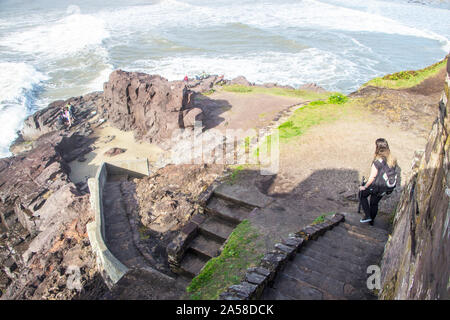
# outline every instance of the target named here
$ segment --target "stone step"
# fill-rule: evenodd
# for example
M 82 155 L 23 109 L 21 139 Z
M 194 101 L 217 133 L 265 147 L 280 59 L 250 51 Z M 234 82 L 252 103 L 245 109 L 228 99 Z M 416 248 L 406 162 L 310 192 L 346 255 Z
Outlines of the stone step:
M 320 273 L 335 277 L 337 279 L 343 282 L 348 283 L 355 285 L 362 283 L 365 283 L 363 277 L 355 277 L 355 273 L 350 273 L 349 271 L 344 269 L 339 265 L 322 261 L 308 255 L 304 254 L 298 254 L 295 259 L 291 262 L 299 266 L 315 270 Z
M 362 212 L 361 214 L 350 212 L 351 213 L 346 212 L 344 213 L 343 213 L 345 217 L 345 222 L 352 225 L 374 230 L 386 232 L 387 233 L 388 231 L 385 223 L 378 218 L 376 218 L 373 226 L 372 226 L 368 224 L 360 224 L 360 219 L 365 216 Z
M 208 260 L 198 255 L 191 251 L 187 251 L 182 260 L 180 266 L 183 275 L 192 279 L 193 278 L 199 274 L 201 270 Z
M 123 264 L 130 268 L 143 268 L 147 267 L 147 264 L 144 259 L 140 256 L 134 256 L 130 258 L 124 261 L 123 260 Z
M 109 223 L 109 221 L 108 219 L 108 223 L 105 224 L 105 231 L 107 235 L 113 235 L 117 233 L 126 232 L 131 232 L 131 228 L 129 224 L 129 221 L 125 218 L 121 219 L 116 219 L 120 222 Z
M 342 260 L 350 262 L 354 264 L 359 265 L 363 267 L 367 267 L 367 257 L 356 255 L 346 252 L 346 248 L 341 248 L 337 249 L 332 247 L 327 246 L 325 243 L 320 243 L 320 240 L 314 241 L 309 244 L 310 248 L 321 252 L 327 255 L 338 258 Z
M 215 238 L 208 237 L 202 234 L 200 234 L 193 239 L 189 245 L 189 249 L 195 251 L 199 255 L 203 256 L 206 260 L 217 256 L 220 254 L 220 249 L 223 242 L 220 242 L 214 239 Z
M 237 224 L 241 222 L 246 219 L 248 215 L 251 210 L 247 208 L 217 197 L 212 197 L 208 203 L 205 209 L 210 213 L 223 219 L 231 222 Z
M 357 279 L 354 275 L 344 271 L 331 264 L 327 264 L 306 256 L 299 256 L 299 259 L 295 259 L 293 263 L 297 268 L 297 270 L 301 270 L 308 274 L 314 274 L 311 284 L 321 287 L 325 291 L 329 291 L 329 285 L 332 284 L 331 288 L 339 289 L 335 292 L 330 290 L 331 294 L 342 296 L 348 299 L 371 299 L 374 297 L 367 288 L 365 279 Z M 319 278 L 320 282 L 316 282 Z M 342 294 L 341 291 L 341 284 L 342 286 Z
M 231 185 L 226 183 L 223 183 L 217 187 L 214 191 L 214 195 L 221 198 L 226 200 L 237 204 L 242 206 L 246 206 L 251 209 L 255 207 L 263 208 L 270 204 L 273 200 L 273 199 L 261 193 L 256 187 L 252 186 L 248 186 L 244 187 L 236 184 Z
M 356 241 L 352 238 L 343 237 L 339 234 L 335 233 L 327 232 L 320 238 L 320 242 L 330 247 L 334 248 L 338 248 L 343 247 L 349 252 L 360 256 L 377 257 L 381 257 L 383 251 L 383 247 L 379 246 L 373 246 L 367 243 L 362 244 L 358 241 Z
M 199 232 L 204 235 L 208 236 L 215 239 L 220 242 L 224 242 L 235 228 L 236 227 L 225 220 L 215 217 L 208 217 L 199 227 Z
M 357 275 L 365 275 L 366 269 L 359 265 L 342 259 L 338 257 L 331 256 L 324 253 L 315 249 L 311 248 L 308 245 L 300 251 L 299 255 L 306 255 L 324 263 L 334 265 L 338 268 L 345 270 L 350 273 Z
M 263 300 L 295 300 L 295 299 L 287 295 L 283 295 L 280 291 L 281 290 L 276 290 L 272 288 L 268 287 L 266 287 L 260 299 Z
M 332 231 L 336 233 L 340 233 L 342 237 L 346 237 L 353 238 L 356 240 L 358 240 L 363 243 L 367 243 L 371 244 L 375 246 L 380 246 L 384 247 L 384 244 L 387 242 L 380 239 L 374 238 L 373 238 L 364 234 L 359 233 L 351 230 L 347 230 L 347 229 L 338 225 L 338 226 L 334 227 Z
M 126 181 L 128 181 L 128 175 L 124 174 L 118 174 L 116 175 L 109 175 L 108 178 L 107 184 L 110 183 Z
M 329 298 L 326 294 L 319 289 L 309 284 L 292 277 L 285 273 L 283 271 L 277 275 L 273 285 L 273 290 L 278 291 L 280 295 L 285 296 L 292 300 L 323 300 Z
M 358 226 L 348 223 L 342 223 L 339 225 L 350 231 L 350 230 L 358 233 L 363 234 L 376 239 L 381 239 L 384 241 L 386 241 L 388 237 L 389 233 L 385 230 L 374 228 L 367 224 L 361 224 Z
M 324 239 L 320 238 L 310 244 L 316 248 L 320 248 L 327 253 L 331 251 L 333 254 L 341 256 L 344 259 L 351 261 L 356 264 L 364 265 L 368 262 L 374 262 L 378 260 L 378 255 L 372 254 L 371 249 L 367 247 L 366 250 L 362 250 L 354 245 L 355 242 L 347 241 L 348 246 L 344 246 L 340 244 L 341 239 L 336 239 L 332 245 L 328 244 L 330 243 Z
M 344 289 L 345 283 L 333 278 L 310 269 L 300 267 L 296 264 L 291 263 L 286 266 L 283 273 L 299 281 L 305 282 L 322 291 L 328 293 L 332 296 L 337 299 L 344 297 Z

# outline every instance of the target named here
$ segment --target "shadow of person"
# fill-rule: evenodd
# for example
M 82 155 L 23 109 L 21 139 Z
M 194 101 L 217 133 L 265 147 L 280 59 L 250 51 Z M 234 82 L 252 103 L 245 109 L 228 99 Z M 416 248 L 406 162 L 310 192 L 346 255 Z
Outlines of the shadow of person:
M 193 100 L 194 98 L 194 103 L 193 107 L 202 109 L 203 116 L 202 122 L 203 120 L 204 131 L 216 127 L 221 124 L 225 119 L 220 115 L 226 112 L 232 108 L 231 104 L 227 100 L 219 99 L 212 99 L 209 97 L 199 93 L 194 93 Z

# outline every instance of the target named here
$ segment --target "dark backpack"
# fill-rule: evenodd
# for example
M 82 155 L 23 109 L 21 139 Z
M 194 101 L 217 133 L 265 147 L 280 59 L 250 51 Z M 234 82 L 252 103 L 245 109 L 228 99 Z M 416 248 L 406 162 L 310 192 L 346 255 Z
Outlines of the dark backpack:
M 397 179 L 398 177 L 395 166 L 391 168 L 387 165 L 386 161 L 382 161 L 378 167 L 378 172 L 377 176 L 375 180 L 375 184 L 378 190 L 378 194 L 384 195 L 385 194 L 391 194 L 395 188 L 397 183 Z

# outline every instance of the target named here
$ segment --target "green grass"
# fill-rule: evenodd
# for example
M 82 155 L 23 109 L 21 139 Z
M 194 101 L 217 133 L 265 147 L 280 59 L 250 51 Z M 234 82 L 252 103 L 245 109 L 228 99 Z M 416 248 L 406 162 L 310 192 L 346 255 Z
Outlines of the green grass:
M 243 165 L 233 165 L 229 167 L 232 169 L 231 175 L 228 177 L 227 182 L 232 185 L 232 184 L 236 183 L 236 182 L 239 177 L 241 173 L 247 166 L 246 164 L 241 164 Z M 248 140 L 248 144 L 249 142 L 249 138 L 247 139 L 246 137 L 246 144 Z
M 382 77 L 375 78 L 365 83 L 362 87 L 368 86 L 372 86 L 395 89 L 400 89 L 409 88 L 417 85 L 426 79 L 437 74 L 438 72 L 446 66 L 446 59 L 443 60 L 423 69 L 412 71 L 402 71 L 395 73 L 386 75 Z
M 145 226 L 141 225 L 140 225 L 138 229 L 141 241 L 142 240 L 146 240 L 150 238 L 150 235 L 148 234 L 148 230 Z
M 332 121 L 337 119 L 348 112 L 349 110 L 355 103 L 343 94 L 339 93 L 334 93 L 328 97 L 326 101 L 320 100 L 312 101 L 307 105 L 296 110 L 292 116 L 278 127 L 279 141 L 283 143 L 288 143 L 293 138 L 299 137 L 305 133 L 308 129 L 312 127 L 328 121 Z M 271 135 L 268 135 L 263 143 L 270 146 Z M 260 152 L 260 148 L 258 147 L 255 152 L 254 156 L 259 158 Z
M 305 133 L 309 128 L 317 125 L 325 121 L 334 120 L 347 109 L 345 105 L 348 100 L 346 96 L 339 93 L 331 95 L 326 101 L 314 101 L 302 108 L 296 110 L 289 120 L 285 122 L 278 127 L 279 133 L 280 141 L 287 140 L 294 137 L 298 137 Z
M 214 89 L 210 89 L 209 91 L 201 93 L 205 96 L 208 96 L 214 93 L 216 91 Z
M 330 216 L 336 213 L 334 212 L 328 212 L 330 213 L 323 214 L 317 217 L 311 224 L 314 225 L 320 223 L 325 222 L 325 218 L 326 216 Z
M 263 243 L 258 241 L 259 235 L 255 228 L 251 226 L 249 220 L 245 220 L 237 226 L 230 236 L 222 252 L 219 256 L 208 261 L 200 273 L 191 282 L 187 288 L 188 298 L 196 300 L 206 300 L 217 299 L 220 293 L 226 290 L 228 286 L 239 283 L 247 268 L 254 266 L 262 257 L 262 252 L 264 249 Z
M 292 97 L 297 98 L 301 98 L 309 100 L 327 99 L 332 93 L 327 92 L 325 93 L 319 93 L 311 91 L 282 88 L 267 88 L 255 86 L 231 85 L 222 86 L 222 90 L 228 92 L 240 93 L 244 94 L 253 93 L 260 93 L 278 96 Z

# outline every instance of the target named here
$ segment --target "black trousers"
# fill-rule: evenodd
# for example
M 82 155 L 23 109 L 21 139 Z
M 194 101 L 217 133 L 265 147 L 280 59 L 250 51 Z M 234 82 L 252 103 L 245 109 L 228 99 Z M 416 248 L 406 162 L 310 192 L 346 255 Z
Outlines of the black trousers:
M 382 198 L 382 196 L 379 196 L 375 190 L 370 188 L 365 190 L 361 191 L 361 205 L 364 211 L 366 219 L 371 218 L 373 222 L 378 212 L 378 204 L 379 202 Z M 368 198 L 370 195 L 370 203 Z

